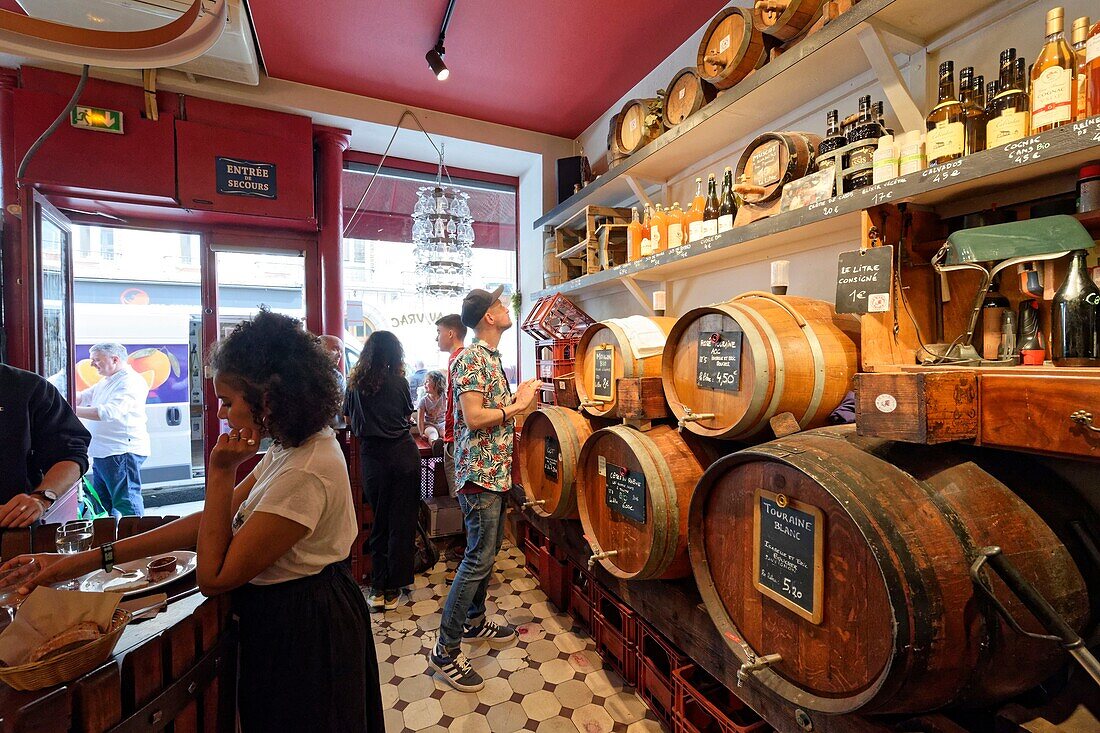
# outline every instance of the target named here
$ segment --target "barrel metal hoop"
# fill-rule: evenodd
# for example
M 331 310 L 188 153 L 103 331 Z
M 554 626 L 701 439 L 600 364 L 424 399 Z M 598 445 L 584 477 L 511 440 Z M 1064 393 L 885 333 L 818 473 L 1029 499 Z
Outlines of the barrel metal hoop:
M 740 420 L 728 430 L 726 436 L 730 438 L 746 437 L 756 431 L 751 430 L 754 423 L 762 422 L 761 416 L 765 411 L 765 401 L 767 397 L 767 390 L 759 387 L 769 385 L 772 381 L 772 371 L 769 365 L 767 346 L 750 315 L 742 307 L 729 303 L 724 303 L 715 307 L 735 322 L 741 328 L 755 356 L 754 362 L 755 376 L 757 388 L 753 390 L 753 394 L 748 407 Z M 776 376 L 776 381 L 781 381 L 782 375 L 780 371 Z M 780 366 L 780 362 L 776 360 L 776 367 Z
M 805 413 L 799 421 L 800 427 L 804 429 L 811 423 L 820 406 L 825 388 L 826 374 L 826 362 L 822 346 L 817 334 L 812 325 L 807 324 L 802 331 L 808 343 L 814 361 L 814 388 Z
M 756 323 L 758 329 L 764 334 L 772 348 L 770 349 L 775 365 L 772 396 L 767 407 L 757 421 L 755 427 L 746 433 L 738 433 L 738 437 L 747 437 L 757 434 L 767 426 L 770 419 L 775 415 L 785 389 L 785 363 L 782 345 L 767 319 L 757 314 Z M 753 313 L 744 305 L 729 303 L 729 307 L 741 310 L 748 319 L 753 320 Z
M 559 445 L 559 466 L 561 489 L 557 503 L 552 511 L 548 511 L 537 505 L 533 507 L 537 513 L 551 519 L 560 519 L 568 515 L 569 498 L 575 496 L 576 492 L 575 481 L 575 461 L 563 460 L 564 449 L 563 443 L 568 440 L 575 458 L 579 453 L 579 446 L 576 433 L 572 428 L 572 424 L 557 411 L 562 408 L 550 407 L 541 411 L 554 429 Z
M 610 572 L 620 578 L 639 580 L 658 577 L 666 571 L 675 557 L 676 545 L 670 541 L 672 536 L 679 533 L 679 519 L 675 483 L 666 462 L 653 460 L 660 453 L 653 441 L 644 433 L 624 425 L 616 425 L 607 429 L 628 443 L 637 441 L 642 449 L 634 453 L 644 475 L 660 477 L 664 485 L 665 503 L 651 500 L 652 487 L 647 485 L 647 517 L 653 530 L 653 540 L 648 558 L 640 570 L 634 573 L 628 573 L 618 568 L 609 567 L 607 561 L 601 561 Z M 663 526 L 664 532 L 656 531 Z

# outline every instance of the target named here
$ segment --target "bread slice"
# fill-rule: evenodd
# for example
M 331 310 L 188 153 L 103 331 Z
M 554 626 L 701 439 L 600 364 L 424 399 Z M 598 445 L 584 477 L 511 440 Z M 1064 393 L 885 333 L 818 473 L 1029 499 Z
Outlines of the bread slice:
M 44 661 L 54 658 L 79 647 L 103 636 L 103 632 L 95 622 L 87 621 L 77 624 L 61 632 L 40 645 L 32 651 L 27 661 L 29 663 Z

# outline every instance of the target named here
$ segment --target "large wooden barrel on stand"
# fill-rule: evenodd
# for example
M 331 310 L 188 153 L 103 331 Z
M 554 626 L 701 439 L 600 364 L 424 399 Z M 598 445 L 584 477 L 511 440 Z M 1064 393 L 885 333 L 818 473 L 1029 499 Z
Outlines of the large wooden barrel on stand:
M 739 159 L 736 169 L 736 180 L 763 188 L 765 192 L 745 194 L 743 198 L 746 204 L 762 204 L 780 199 L 784 184 L 802 178 L 813 171 L 816 155 L 821 139 L 817 134 L 802 132 L 768 132 L 757 137 L 747 147 Z
M 578 518 L 575 485 L 575 478 L 581 447 L 593 430 L 588 418 L 574 410 L 558 407 L 542 407 L 525 420 L 523 439 L 518 455 L 522 485 L 529 501 L 536 502 L 530 507 L 541 516 L 557 519 Z
M 593 416 L 602 417 L 612 415 L 617 404 L 617 379 L 624 378 L 660 377 L 662 352 L 650 353 L 649 348 L 640 356 L 636 355 L 634 346 L 631 342 L 632 337 L 621 321 L 613 319 L 591 325 L 581 336 L 576 352 L 575 385 L 583 410 Z M 647 320 L 666 337 L 676 321 L 672 317 L 653 317 Z
M 752 292 L 723 303 L 692 309 L 678 319 L 666 342 L 662 367 L 663 387 L 672 412 L 688 430 L 710 438 L 747 439 L 767 428 L 772 417 L 783 412 L 792 413 L 802 429 L 824 425 L 828 416 L 842 401 L 859 366 L 859 319 L 851 315 L 837 315 L 831 303 L 812 299 Z
M 697 68 L 701 78 L 721 90 L 733 87 L 754 70 L 766 62 L 767 54 L 763 35 L 753 26 L 752 9 L 730 7 L 722 10 L 713 18 L 702 38 L 697 57 Z
M 1008 488 L 951 448 L 921 446 L 857 437 L 852 425 L 796 434 L 725 457 L 714 464 L 701 479 L 690 509 L 689 545 L 693 570 L 708 611 L 736 657 L 743 662 L 769 655 L 779 656 L 750 676 L 796 706 L 834 714 L 919 712 L 954 705 L 986 705 L 1014 696 L 1042 682 L 1068 660 L 1057 642 L 1020 636 L 1006 624 L 974 586 L 969 573 L 980 547 L 995 545 L 1074 627 L 1080 629 L 1089 613 L 1085 584 L 1065 547 L 1046 524 Z M 999 599 L 1029 631 L 1042 634 L 1042 628 L 998 578 L 989 579 Z

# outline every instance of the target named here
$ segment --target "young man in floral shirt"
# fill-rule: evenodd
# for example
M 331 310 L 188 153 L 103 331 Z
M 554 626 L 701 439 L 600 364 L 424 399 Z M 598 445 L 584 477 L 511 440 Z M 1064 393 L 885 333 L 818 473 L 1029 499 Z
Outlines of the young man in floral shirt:
M 461 322 L 474 331 L 475 340 L 455 361 L 450 371 L 456 402 L 454 416 L 456 483 L 467 534 L 467 545 L 444 606 L 438 642 L 428 656 L 431 666 L 459 691 L 474 692 L 484 687 L 484 681 L 460 650 L 460 643 L 504 645 L 516 638 L 515 628 L 486 620 L 486 593 L 504 534 L 504 495 L 510 489 L 511 459 L 515 415 L 530 408 L 535 400 L 538 379 L 520 385 L 513 399 L 497 349 L 502 333 L 512 326 L 510 308 L 500 298 L 502 287 L 491 293 L 480 289 L 471 290 L 462 303 Z

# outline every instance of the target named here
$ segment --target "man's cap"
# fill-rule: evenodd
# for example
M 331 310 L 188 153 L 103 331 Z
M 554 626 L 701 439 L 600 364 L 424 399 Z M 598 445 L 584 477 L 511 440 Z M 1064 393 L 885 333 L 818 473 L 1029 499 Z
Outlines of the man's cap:
M 503 291 L 503 284 L 491 292 L 481 289 L 472 289 L 463 300 L 461 311 L 461 322 L 468 328 L 475 328 L 493 303 L 499 299 Z

